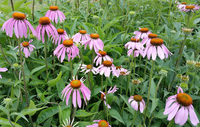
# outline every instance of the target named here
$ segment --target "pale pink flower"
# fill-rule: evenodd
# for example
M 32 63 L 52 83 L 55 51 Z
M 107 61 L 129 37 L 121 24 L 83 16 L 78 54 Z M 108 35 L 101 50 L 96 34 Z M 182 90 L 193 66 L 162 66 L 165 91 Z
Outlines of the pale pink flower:
M 0 72 L 4 72 L 8 70 L 7 68 L 0 68 Z M 2 79 L 2 76 L 0 74 L 0 79 Z
M 143 50 L 144 48 L 142 44 L 141 44 L 139 39 L 133 38 L 131 38 L 131 41 L 126 43 L 125 45 L 125 49 L 128 48 L 128 49 L 132 48 L 134 50 L 136 49 L 141 50 L 139 49 Z
M 103 51 L 98 51 L 100 52 L 96 53 L 97 55 L 94 59 L 94 63 L 96 60 L 96 66 L 103 64 L 102 63 L 102 61 L 109 60 L 109 61 L 113 61 L 113 59 L 107 55 L 107 52 Z
M 66 39 L 68 40 L 64 40 L 62 44 L 58 45 L 56 49 L 54 51 L 54 56 L 55 54 L 58 58 L 58 60 L 61 56 L 61 61 L 62 63 L 65 57 L 65 53 L 66 51 L 68 56 L 68 60 L 69 62 L 71 58 L 72 61 L 78 54 L 79 57 L 79 50 L 74 44 L 72 39 Z
M 13 29 L 14 29 L 16 37 L 18 38 L 22 38 L 24 36 L 26 39 L 27 37 L 27 25 L 29 28 L 29 34 L 31 30 L 32 32 L 32 33 L 35 37 L 36 35 L 36 33 L 33 27 L 25 18 L 26 18 L 25 14 L 24 14 L 20 12 L 14 12 L 12 16 L 14 17 L 6 21 L 3 25 L 1 29 L 3 31 L 5 30 L 7 36 L 8 36 L 12 37 L 13 35 Z
M 178 3 L 177 8 L 178 6 L 179 10 L 181 10 L 185 8 L 186 6 L 186 2 L 181 2 L 183 3 Z
M 21 46 L 21 52 L 23 50 L 24 53 L 26 58 L 28 58 L 30 55 L 32 51 L 33 53 L 34 47 L 36 49 L 34 45 L 30 44 L 33 40 L 32 39 L 28 42 L 25 41 L 20 44 Z M 18 46 L 14 48 L 14 49 L 18 48 Z
M 109 125 L 109 123 L 105 120 L 95 120 L 92 122 L 99 122 L 91 125 L 87 125 L 86 127 L 111 127 L 111 125 Z
M 81 41 L 86 41 L 90 39 L 91 39 L 89 34 L 87 34 L 85 30 L 80 30 L 78 34 L 77 32 L 74 36 L 72 36 L 73 41 L 76 43 L 83 42 Z
M 115 93 L 118 89 L 116 85 L 113 87 L 113 90 L 111 86 L 107 93 L 109 94 L 110 93 Z M 101 98 L 104 102 L 105 106 L 106 106 L 106 93 L 101 91 L 99 92 L 103 94 L 101 94 Z M 109 108 L 111 108 L 109 104 L 107 104 L 107 108 L 111 109 Z
M 157 38 L 157 35 L 152 33 L 148 34 L 148 37 L 144 38 L 141 42 L 142 45 L 145 45 L 145 43 L 147 47 L 148 45 L 149 47 L 151 39 L 156 38 Z
M 78 107 L 81 108 L 81 104 L 82 104 L 80 92 L 82 93 L 84 101 L 85 101 L 85 102 L 87 106 L 87 101 L 85 100 L 90 100 L 91 92 L 83 83 L 85 81 L 81 78 L 80 80 L 76 79 L 75 80 L 74 76 L 72 82 L 70 79 L 70 84 L 67 85 L 62 92 L 63 101 L 64 101 L 64 99 L 66 100 L 66 104 L 68 107 L 69 98 L 73 91 L 72 100 L 73 105 L 75 108 L 78 103 Z
M 112 62 L 113 61 L 106 60 L 102 62 L 104 63 L 97 68 L 97 73 L 100 73 L 98 74 L 103 75 L 104 73 L 105 77 L 109 77 L 111 72 L 112 72 L 113 75 L 117 77 L 119 77 L 119 73 L 116 69 L 116 68 Z
M 65 32 L 64 29 L 57 29 L 57 31 L 58 35 L 55 35 L 52 37 L 53 41 L 55 44 L 55 45 L 59 44 L 58 45 L 62 42 L 67 39 L 69 39 L 69 35 L 68 37 L 66 30 Z
M 171 121 L 175 116 L 175 123 L 181 125 L 181 126 L 185 124 L 188 118 L 188 114 L 190 116 L 190 120 L 193 125 L 196 126 L 199 122 L 198 117 L 197 117 L 192 104 L 193 100 L 192 99 L 188 94 L 184 93 L 181 87 L 178 87 L 176 95 L 171 95 L 173 96 L 168 97 L 165 108 L 165 112 L 164 110 L 163 114 L 166 115 L 168 114 L 168 118 L 167 120 Z
M 133 50 L 134 52 L 134 57 L 138 57 L 140 53 L 141 56 L 144 56 L 144 51 L 140 49 L 141 50 L 134 49 L 136 50 L 132 49 L 129 49 L 127 52 L 127 53 L 129 57 L 132 53 L 133 55 Z
M 70 116 L 68 121 L 68 119 L 66 119 L 66 123 L 63 119 L 63 123 L 65 124 L 61 124 L 62 126 L 63 127 L 76 127 L 74 126 L 80 127 L 76 125 L 80 122 L 76 122 L 73 126 L 74 118 L 73 118 L 71 122 L 70 120 Z
M 133 95 L 135 96 L 131 96 L 128 101 L 135 110 L 138 111 L 139 110 L 142 114 L 145 108 L 145 102 L 141 96 L 139 95 Z
M 50 6 L 49 9 L 51 9 L 47 11 L 45 17 L 49 17 L 49 19 L 53 22 L 58 23 L 58 17 L 61 23 L 62 22 L 66 19 L 66 18 L 64 14 L 63 15 L 62 11 L 58 10 L 58 7 L 56 6 Z
M 47 17 L 41 17 L 39 20 L 39 24 L 40 22 L 39 27 L 38 25 L 36 29 L 37 35 L 37 37 L 40 41 L 41 39 L 40 35 L 41 36 L 42 34 L 42 40 L 43 44 L 45 40 L 45 35 L 46 33 L 48 37 L 53 36 L 57 36 L 58 34 L 56 28 L 50 23 L 50 19 Z
M 191 11 L 194 12 L 194 10 L 199 10 L 200 8 L 200 6 L 196 5 L 186 5 L 185 8 L 182 8 L 181 11 L 186 11 L 187 12 Z
M 122 68 L 122 66 L 116 66 L 116 70 L 119 71 L 120 75 L 126 76 L 124 75 L 129 75 L 130 71 L 126 70 L 128 69 Z
M 166 47 L 163 43 L 165 42 L 161 39 L 159 38 L 152 38 L 150 42 L 151 44 L 146 47 L 144 53 L 143 58 L 144 56 L 145 58 L 146 54 L 149 61 L 151 56 L 152 56 L 152 60 L 156 60 L 157 55 L 161 58 L 159 59 L 163 59 L 168 58 L 169 55 L 173 55 L 172 54 Z
M 134 32 L 136 40 L 137 39 L 143 39 L 149 36 L 147 35 L 150 33 L 151 33 L 148 28 L 140 28 L 139 26 L 140 31 L 136 31 Z
M 96 53 L 100 51 L 99 50 L 103 51 L 104 44 L 102 40 L 99 38 L 99 34 L 94 33 L 89 35 L 91 36 L 89 37 L 92 37 L 88 40 L 80 42 L 83 44 L 81 45 L 85 45 L 85 50 L 87 46 L 87 44 L 90 48 L 91 51 L 94 47 L 94 49 Z
M 81 69 L 83 69 L 79 72 L 81 72 L 85 71 L 84 75 L 85 74 L 89 72 L 90 72 L 90 69 L 92 72 L 93 74 L 97 74 L 96 70 L 97 72 L 97 68 L 93 67 L 92 66 L 92 65 L 89 64 L 89 65 L 82 64 Z M 92 69 L 90 68 L 92 67 L 93 68 Z

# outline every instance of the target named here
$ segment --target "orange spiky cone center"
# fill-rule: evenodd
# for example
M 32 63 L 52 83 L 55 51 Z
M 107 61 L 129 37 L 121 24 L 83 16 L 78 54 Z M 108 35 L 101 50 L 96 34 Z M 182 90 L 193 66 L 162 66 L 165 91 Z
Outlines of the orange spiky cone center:
M 104 96 L 106 95 L 103 95 L 107 93 L 104 92 L 104 94 L 101 94 L 101 100 L 104 100 Z
M 79 33 L 82 34 L 86 34 L 86 30 L 79 30 Z
M 50 23 L 50 19 L 47 17 L 42 17 L 39 19 L 39 23 L 42 25 L 46 25 Z
M 192 98 L 187 94 L 185 93 L 179 93 L 176 98 L 179 103 L 180 104 L 184 106 L 188 106 L 192 104 L 193 102 Z
M 57 6 L 51 6 L 48 8 L 52 11 L 54 11 L 58 10 L 58 7 Z
M 100 122 L 99 120 L 98 127 L 108 127 L 109 126 L 107 121 L 105 120 L 101 120 Z
M 29 42 L 24 42 L 22 43 L 23 47 L 28 47 L 29 46 Z
M 99 55 L 100 53 L 103 57 L 104 56 L 108 54 L 104 51 L 99 51 Z
M 196 7 L 193 5 L 188 5 L 184 8 L 189 9 L 194 9 Z
M 131 42 L 139 42 L 140 40 L 135 38 L 131 38 Z
M 108 60 L 104 60 L 106 61 L 103 61 L 103 65 L 107 67 L 111 67 L 112 66 L 112 62 Z
M 64 40 L 63 43 L 64 46 L 69 47 L 73 45 L 73 40 L 71 39 L 66 39 L 68 40 Z
M 157 34 L 154 34 L 152 33 L 147 36 L 150 38 L 157 38 Z
M 99 34 L 93 33 L 89 35 L 91 36 L 90 37 L 93 39 L 98 39 L 99 38 Z
M 142 99 L 142 96 L 138 95 L 134 95 L 133 99 L 134 97 L 134 101 L 135 100 L 139 102 L 142 101 L 143 97 Z
M 149 29 L 147 28 L 142 28 L 139 30 L 143 33 L 145 33 L 149 31 Z
M 77 89 L 81 86 L 81 81 L 79 80 L 74 80 L 70 82 L 71 87 Z
M 87 65 L 86 67 L 87 69 L 91 69 L 92 67 L 92 65 Z
M 186 2 L 185 2 L 180 3 L 186 5 Z
M 121 69 L 121 66 L 116 66 L 116 69 Z
M 159 38 L 154 38 L 152 39 L 151 39 L 150 43 L 155 46 L 158 46 L 163 44 L 165 42 L 161 39 Z
M 64 29 L 57 29 L 58 34 L 63 34 L 64 33 Z
M 18 12 L 14 12 L 16 13 L 12 13 L 14 14 L 12 15 L 14 19 L 22 20 L 25 19 L 26 15 L 25 17 L 25 14 Z

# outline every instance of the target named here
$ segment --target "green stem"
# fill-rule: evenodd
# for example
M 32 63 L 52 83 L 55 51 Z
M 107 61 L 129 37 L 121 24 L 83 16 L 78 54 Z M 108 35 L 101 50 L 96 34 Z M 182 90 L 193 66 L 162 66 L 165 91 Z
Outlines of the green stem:
M 136 60 L 136 56 L 135 58 L 133 54 L 134 59 L 134 63 L 133 72 L 133 80 L 135 77 L 135 72 Z
M 30 58 L 28 58 L 28 59 L 30 70 L 32 70 L 31 61 L 30 63 Z
M 86 23 L 88 21 L 89 11 L 89 0 L 85 0 L 87 1 L 87 6 L 86 19 Z
M 135 111 L 133 117 L 133 122 L 131 127 L 134 127 L 134 123 L 137 116 L 137 111 Z
M 138 73 L 139 75 L 141 63 L 141 58 L 142 56 L 140 54 L 139 62 Z
M 70 65 L 71 77 L 73 77 L 73 69 L 72 64 L 72 60 L 70 60 L 69 63 Z
M 81 59 L 81 64 L 78 70 L 75 75 L 76 77 L 78 74 L 78 73 L 80 70 L 83 64 L 84 58 L 83 60 L 83 55 L 81 49 L 79 49 L 79 51 Z
M 122 95 L 123 83 L 123 76 L 121 76 L 121 84 L 120 95 Z M 120 104 L 122 99 L 120 97 L 119 106 L 120 108 Z
M 7 107 L 7 114 L 8 120 L 12 127 L 15 127 L 15 124 L 14 126 L 10 119 L 10 116 L 9 105 Z
M 159 15 L 157 21 L 156 28 L 156 32 L 159 24 L 159 23 L 162 12 L 162 7 L 163 9 L 162 4 L 162 0 L 160 3 Z
M 105 89 L 105 93 L 106 99 L 107 97 L 107 82 L 108 78 L 106 77 Z M 106 108 L 107 120 L 108 122 L 108 110 L 107 103 L 107 98 L 106 100 Z
M 101 75 L 101 89 L 103 92 L 103 75 Z
M 145 65 L 144 75 L 143 79 L 145 80 L 146 72 L 147 66 L 148 58 L 146 58 Z
M 13 13 L 14 11 L 14 9 L 13 0 L 10 0 L 12 9 Z
M 32 17 L 34 23 L 34 10 L 35 0 L 33 0 L 32 7 Z
M 92 62 L 92 65 L 88 74 L 88 79 L 91 91 L 92 89 L 92 84 L 90 80 L 90 76 L 92 68 L 93 68 L 94 60 L 95 52 L 93 48 Z
M 129 7 L 130 1 L 128 0 L 128 2 L 126 14 L 125 23 L 125 27 L 127 24 L 127 20 L 129 12 Z
M 53 76 L 55 78 L 56 77 L 55 74 L 55 55 L 53 55 Z M 54 52 L 55 48 L 55 43 L 53 43 L 53 50 Z M 56 27 L 56 22 L 54 22 L 54 27 Z M 56 0 L 55 2 L 57 2 Z M 52 55 L 53 53 L 52 51 Z M 56 5 L 56 4 L 55 3 L 55 5 Z
M 195 71 L 195 74 L 192 81 L 191 86 L 190 84 L 189 95 L 191 93 L 194 81 L 197 74 L 197 68 Z
M 153 72 L 155 61 L 152 60 L 152 64 L 150 74 L 149 84 L 148 95 L 147 101 L 146 108 L 144 116 L 143 126 L 145 126 L 145 122 L 148 109 L 148 107 L 150 95 L 151 84 Z
M 48 36 L 47 38 L 47 33 L 45 33 L 45 57 L 46 71 L 47 81 L 48 83 L 48 71 L 47 58 L 47 40 Z

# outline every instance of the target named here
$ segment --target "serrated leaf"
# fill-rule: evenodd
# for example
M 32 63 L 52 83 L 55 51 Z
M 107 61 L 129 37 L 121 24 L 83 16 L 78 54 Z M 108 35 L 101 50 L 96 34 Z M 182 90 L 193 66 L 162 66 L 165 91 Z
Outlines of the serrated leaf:
M 118 112 L 114 109 L 111 109 L 110 108 L 109 113 L 111 116 L 112 117 L 116 119 L 124 124 L 125 124 L 124 121 Z
M 79 117 L 78 118 L 91 116 L 99 112 L 95 112 L 93 113 L 87 112 L 84 110 L 78 110 L 77 112 L 76 110 L 75 117 Z
M 62 71 L 60 71 L 60 72 L 57 77 L 58 78 L 53 79 L 48 81 L 47 84 L 49 87 L 52 87 L 56 85 L 56 83 L 60 81 L 62 75 Z

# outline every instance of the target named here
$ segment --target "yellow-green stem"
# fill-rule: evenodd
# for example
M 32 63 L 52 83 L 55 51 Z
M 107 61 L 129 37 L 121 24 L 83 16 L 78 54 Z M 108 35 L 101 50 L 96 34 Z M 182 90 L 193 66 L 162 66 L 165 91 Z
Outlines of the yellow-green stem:
M 46 71 L 47 81 L 48 83 L 48 71 L 47 58 L 47 42 L 48 36 L 47 38 L 47 33 L 45 33 L 45 57 Z

